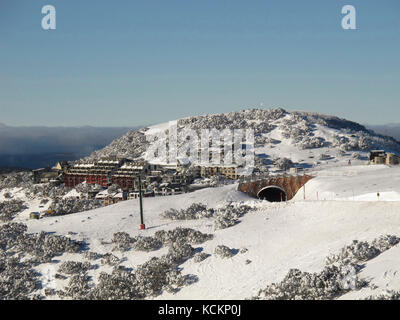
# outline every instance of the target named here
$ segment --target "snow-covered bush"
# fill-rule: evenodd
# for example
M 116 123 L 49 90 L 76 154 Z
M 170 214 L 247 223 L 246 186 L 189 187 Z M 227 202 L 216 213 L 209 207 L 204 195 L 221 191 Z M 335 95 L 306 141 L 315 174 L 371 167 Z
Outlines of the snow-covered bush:
M 219 207 L 217 211 L 217 214 L 222 214 L 230 212 L 229 213 L 229 214 L 238 218 L 242 217 L 244 215 L 249 212 L 252 208 L 251 206 L 241 203 L 230 202 L 227 205 Z
M 372 241 L 372 245 L 376 248 L 381 252 L 383 252 L 391 248 L 396 245 L 400 242 L 400 238 L 394 235 L 384 235 L 377 238 Z
M 161 215 L 162 218 L 165 218 L 173 220 L 190 220 L 195 219 L 208 218 L 212 217 L 214 211 L 213 209 L 209 209 L 204 205 L 200 203 L 194 203 L 185 209 L 179 210 L 171 208 L 172 209 L 167 210 L 163 213 Z
M 337 266 L 335 265 L 326 266 L 320 273 L 313 273 L 303 272 L 297 269 L 291 269 L 285 277 L 280 283 L 274 283 L 259 291 L 258 295 L 254 299 L 279 300 L 323 300 L 335 298 L 351 290 L 357 290 L 366 285 L 365 281 L 360 280 L 356 274 L 359 270 L 358 265 L 347 264 Z
M 5 255 L 0 255 L 0 300 L 23 300 L 32 298 L 31 294 L 37 289 L 39 288 L 39 283 L 38 278 L 39 274 L 34 271 L 29 263 L 21 261 L 18 257 L 9 257 Z
M 49 208 L 52 212 L 49 216 L 57 216 L 70 214 L 80 212 L 86 211 L 98 208 L 104 206 L 99 200 L 93 199 L 83 199 L 65 198 L 63 199 L 57 199 L 51 204 Z
M 23 171 L 21 172 L 13 172 L 1 175 L 0 176 L 0 189 L 10 188 L 27 188 L 33 185 L 33 172 Z
M 107 264 L 111 266 L 115 266 L 120 263 L 120 259 L 116 256 L 110 253 L 107 253 L 102 256 L 101 261 L 102 264 Z
M 141 251 L 145 251 L 147 252 L 157 250 L 161 248 L 163 244 L 160 240 L 154 237 L 148 236 L 141 236 L 136 238 L 136 240 L 133 244 L 133 248 L 136 250 Z
M 229 227 L 233 226 L 238 222 L 238 218 L 236 216 L 232 215 L 228 212 L 225 213 L 216 215 L 216 217 L 214 221 L 214 227 L 216 230 L 221 229 L 229 228 Z
M 218 245 L 215 249 L 214 254 L 220 257 L 221 258 L 229 258 L 235 255 L 234 250 L 229 248 L 229 247 L 222 245 Z
M 36 238 L 36 245 L 43 248 L 43 252 L 50 255 L 55 256 L 60 255 L 66 252 L 69 253 L 76 253 L 80 251 L 84 242 L 73 240 L 67 237 L 51 234 L 41 232 Z
M 400 300 L 400 291 L 386 290 L 379 294 L 373 295 L 371 295 L 365 298 L 365 300 Z
M 165 245 L 169 245 L 173 243 L 180 242 L 184 242 L 192 244 L 200 244 L 213 238 L 212 234 L 204 234 L 199 231 L 189 228 L 185 228 L 179 227 L 175 229 L 168 231 L 160 230 L 155 233 L 154 237 L 158 239 Z
M 186 254 L 173 252 L 173 257 L 165 255 L 160 258 L 154 257 L 145 263 L 138 266 L 134 272 L 123 267 L 115 268 L 111 274 L 101 272 L 98 284 L 86 295 L 86 299 L 117 300 L 124 300 L 143 299 L 147 297 L 154 297 L 162 293 L 163 289 L 169 292 L 176 292 L 181 287 L 187 284 L 186 279 L 176 267 L 181 262 L 173 262 L 178 260 L 182 261 L 182 257 Z
M 3 196 L 4 196 L 5 199 L 11 199 L 12 198 L 12 194 L 9 192 L 5 192 Z
M 204 252 L 199 252 L 194 255 L 193 259 L 195 263 L 198 263 L 204 260 L 210 256 L 211 255 Z
M 30 254 L 33 258 L 32 262 L 41 263 L 50 261 L 54 257 L 62 254 L 66 252 L 71 253 L 79 252 L 83 243 L 79 241 L 72 240 L 66 237 L 42 232 L 38 234 L 26 234 L 26 226 L 23 224 L 16 224 L 12 223 L 0 227 L 0 247 L 5 251 L 12 250 L 18 253 L 26 254 Z
M 90 260 L 96 260 L 102 258 L 103 255 L 95 252 L 89 251 L 85 252 L 85 256 L 84 254 L 85 259 Z
M 91 266 L 89 262 L 84 262 L 69 261 L 65 261 L 59 266 L 58 271 L 58 272 L 69 275 L 75 274 L 84 273 L 91 268 Z
M 98 159 L 102 157 L 117 156 L 133 159 L 140 157 L 145 152 L 147 148 L 147 144 L 146 137 L 144 134 L 144 130 L 132 130 L 120 138 L 115 140 L 110 144 L 103 149 L 94 151 L 89 157 L 85 158 L 82 162 L 87 161 L 94 160 Z
M 65 187 L 65 185 L 55 185 L 51 183 L 47 183 L 43 184 L 34 184 L 24 189 L 25 196 L 31 200 L 35 199 L 48 198 L 55 200 L 62 197 L 67 194 L 70 190 L 69 188 Z
M 117 184 L 112 184 L 112 185 L 108 187 L 107 192 L 109 194 L 114 194 L 121 191 L 120 186 Z
M 89 277 L 86 273 L 80 273 L 73 275 L 70 279 L 68 285 L 64 289 L 64 290 L 57 291 L 57 295 L 62 298 L 66 297 L 71 298 L 77 300 L 86 299 L 89 292 L 90 292 Z
M 113 249 L 113 250 L 126 251 L 130 249 L 135 240 L 135 239 L 130 237 L 128 233 L 124 232 L 116 232 L 118 233 L 114 233 L 112 241 L 115 245 Z
M 175 269 L 168 263 L 163 259 L 153 257 L 152 259 L 138 267 L 135 273 L 137 286 L 141 295 L 146 296 L 155 296 L 161 293 L 163 288 L 169 285 L 168 281 L 170 277 L 168 275 Z
M 165 257 L 167 261 L 171 264 L 175 264 L 178 265 L 182 263 L 193 255 L 194 251 L 194 248 L 188 243 L 181 241 L 180 241 L 169 244 L 168 254 Z
M 0 203 L 0 221 L 5 222 L 11 221 L 17 213 L 21 212 L 27 208 L 24 202 L 20 200 L 12 199 L 13 200 L 9 200 L 1 202 Z
M 165 285 L 164 286 L 164 290 L 165 290 L 170 293 L 175 293 L 180 290 L 178 289 L 186 284 L 186 277 L 182 275 L 182 273 L 175 269 L 167 273 L 166 280 L 167 284 Z
M 224 229 L 233 226 L 238 223 L 239 218 L 251 210 L 251 207 L 243 204 L 230 203 L 228 205 L 221 207 L 216 210 L 215 217 L 214 226 L 216 230 L 220 229 Z
M 94 184 L 88 183 L 83 182 L 75 186 L 75 190 L 79 193 L 86 195 L 91 192 L 98 192 L 102 190 L 103 190 L 103 188 L 102 186 L 98 184 Z
M 111 274 L 108 274 L 104 272 L 101 272 L 98 284 L 90 291 L 86 297 L 86 299 L 95 300 L 131 300 L 145 298 L 138 291 L 136 279 L 135 274 L 126 270 L 120 270 Z
M 322 271 L 318 273 L 313 273 L 303 272 L 297 269 L 291 269 L 284 279 L 279 283 L 274 283 L 259 291 L 257 299 L 308 299 L 312 300 L 316 299 L 332 299 L 342 295 L 347 292 L 353 290 L 357 290 L 367 285 L 366 281 L 359 278 L 358 274 L 362 267 L 359 263 L 363 263 L 375 257 L 384 251 L 399 243 L 400 238 L 390 235 L 386 235 L 373 240 L 371 244 L 361 241 L 354 240 L 352 244 L 344 247 L 339 254 L 329 256 L 326 260 L 326 265 Z
M 367 242 L 354 240 L 352 244 L 344 247 L 339 254 L 335 254 L 327 257 L 327 263 L 331 264 L 340 261 L 348 261 L 353 263 L 364 262 L 369 260 L 377 256 L 382 252 L 387 250 L 400 242 L 400 238 L 396 236 L 392 235 L 385 235 L 373 240 L 371 244 Z
M 352 159 L 359 160 L 362 158 L 360 154 L 358 153 L 353 153 L 351 157 Z
M 35 299 L 40 297 L 32 293 L 39 288 L 39 275 L 32 268 L 38 264 L 50 262 L 52 257 L 63 254 L 65 252 L 75 253 L 80 251 L 82 243 L 65 237 L 43 232 L 36 234 L 26 234 L 27 226 L 21 223 L 9 223 L 0 226 L 0 299 Z
M 293 163 L 290 159 L 286 158 L 279 158 L 274 161 L 275 166 L 279 168 L 281 170 L 287 170 L 293 167 Z
M 47 198 L 43 199 L 40 201 L 40 205 L 44 205 L 48 203 L 49 201 L 49 199 L 45 199 Z
M 309 136 L 305 136 L 298 144 L 298 147 L 303 150 L 308 149 L 321 148 L 326 146 L 328 144 L 327 143 L 324 138 L 320 137 Z

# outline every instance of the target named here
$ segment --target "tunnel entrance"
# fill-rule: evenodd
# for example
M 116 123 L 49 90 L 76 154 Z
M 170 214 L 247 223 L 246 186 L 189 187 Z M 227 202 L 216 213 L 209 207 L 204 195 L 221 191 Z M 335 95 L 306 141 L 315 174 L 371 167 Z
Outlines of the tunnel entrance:
M 286 201 L 287 197 L 286 193 L 282 188 L 275 186 L 270 186 L 260 190 L 257 195 L 259 199 L 264 200 L 266 200 L 270 202 L 277 202 Z

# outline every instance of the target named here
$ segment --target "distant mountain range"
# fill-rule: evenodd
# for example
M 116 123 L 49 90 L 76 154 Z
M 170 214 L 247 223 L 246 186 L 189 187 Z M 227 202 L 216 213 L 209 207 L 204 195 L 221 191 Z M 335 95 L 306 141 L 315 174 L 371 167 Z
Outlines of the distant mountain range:
M 380 134 L 387 135 L 392 137 L 400 141 L 400 123 L 396 124 L 376 125 L 366 125 L 366 127 Z

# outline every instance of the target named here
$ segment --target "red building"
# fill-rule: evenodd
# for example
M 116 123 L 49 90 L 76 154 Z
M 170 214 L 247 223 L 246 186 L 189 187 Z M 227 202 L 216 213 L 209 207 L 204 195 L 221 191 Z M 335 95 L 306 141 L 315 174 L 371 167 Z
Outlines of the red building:
M 68 174 L 68 173 L 64 175 L 64 180 L 65 186 L 70 187 L 74 187 L 79 184 L 85 181 L 87 176 L 74 174 Z
M 89 163 L 85 163 L 77 164 L 69 168 L 66 172 L 64 176 L 64 181 L 66 186 L 70 187 L 74 187 L 78 184 L 84 182 L 88 184 L 97 184 L 106 187 L 110 184 L 110 177 L 113 171 L 117 170 L 124 162 L 126 160 L 113 157 L 108 158 L 103 158 L 95 162 Z
M 111 180 L 112 184 L 117 184 L 124 190 L 132 190 L 136 189 L 136 180 L 139 175 L 144 174 L 148 174 L 150 167 L 148 163 L 142 160 L 138 160 L 134 161 L 127 161 L 112 174 Z
M 142 160 L 138 161 L 134 161 L 113 157 L 103 158 L 95 162 L 74 165 L 67 170 L 64 175 L 64 182 L 67 187 L 73 187 L 85 181 L 88 184 L 97 184 L 106 187 L 112 184 L 118 184 L 122 190 L 134 190 L 136 186 L 136 179 L 138 175 L 142 174 L 146 175 L 149 171 L 151 167 L 148 163 Z
M 135 177 L 133 176 L 112 176 L 111 179 L 111 183 L 119 185 L 121 189 L 126 190 L 131 189 L 132 191 L 135 187 Z
M 90 174 L 86 176 L 86 183 L 89 184 L 96 184 L 100 185 L 104 187 L 107 187 L 108 185 L 108 179 L 107 175 L 96 175 Z

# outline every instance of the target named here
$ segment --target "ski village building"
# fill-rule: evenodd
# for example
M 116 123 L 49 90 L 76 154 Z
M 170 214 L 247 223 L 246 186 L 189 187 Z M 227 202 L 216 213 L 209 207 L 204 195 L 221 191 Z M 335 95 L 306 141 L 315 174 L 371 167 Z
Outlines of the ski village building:
M 383 150 L 371 150 L 369 160 L 375 164 L 397 165 L 399 165 L 400 163 L 400 157 L 392 153 L 387 153 Z
M 89 163 L 80 163 L 70 167 L 64 174 L 64 182 L 67 187 L 73 187 L 85 181 L 88 184 L 95 184 L 103 186 L 105 188 L 112 184 L 118 184 L 123 189 L 133 189 L 135 180 L 139 176 L 137 175 L 146 176 L 151 166 L 147 162 L 141 161 L 135 161 L 122 158 L 112 157 L 107 158 L 101 158 L 100 160 Z
M 146 161 L 142 160 L 132 161 L 126 162 L 116 170 L 113 173 L 111 177 L 111 184 L 118 184 L 123 190 L 132 189 L 130 190 L 136 189 L 137 178 L 140 174 L 140 176 L 148 176 L 151 170 L 151 166 Z
M 142 187 L 145 188 L 152 183 L 167 184 L 175 190 L 191 183 L 195 178 L 204 177 L 209 177 L 215 175 L 223 175 L 231 179 L 238 179 L 237 168 L 235 165 L 229 166 L 209 166 L 195 167 L 188 170 L 187 166 L 179 163 L 174 165 L 159 165 L 151 164 L 144 160 L 131 160 L 123 158 L 113 157 L 109 157 L 86 163 L 79 163 L 69 166 L 63 173 L 65 186 L 72 188 L 81 183 L 101 185 L 104 189 L 113 184 L 119 185 L 120 189 L 128 191 L 137 190 L 138 177 L 142 177 Z M 167 192 L 164 189 L 163 193 Z

